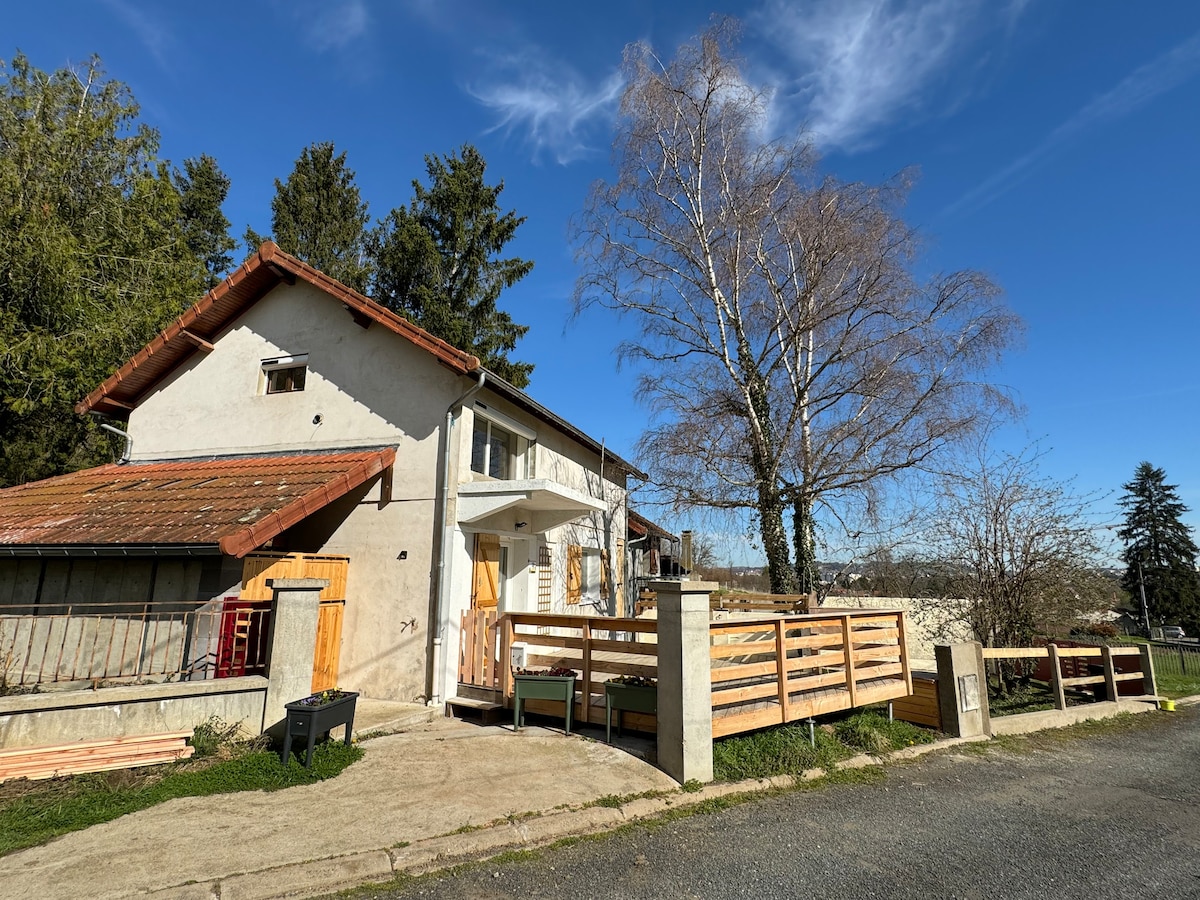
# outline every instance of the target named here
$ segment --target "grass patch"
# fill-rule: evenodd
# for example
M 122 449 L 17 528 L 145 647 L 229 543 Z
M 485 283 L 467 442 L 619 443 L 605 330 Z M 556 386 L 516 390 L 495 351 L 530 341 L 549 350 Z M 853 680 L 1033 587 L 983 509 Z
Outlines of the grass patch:
M 714 773 L 717 780 L 730 781 L 786 775 L 798 776 L 808 769 L 833 767 L 837 762 L 863 752 L 880 754 L 916 744 L 931 743 L 936 737 L 935 732 L 901 721 L 889 722 L 884 714 L 875 710 L 866 710 L 844 717 L 831 726 L 823 725 L 815 730 L 815 745 L 810 743 L 808 725 L 792 724 L 723 739 L 714 743 Z
M 989 692 L 989 713 L 994 717 L 1055 709 L 1054 699 L 1048 688 L 1035 684 L 1013 686 L 1007 694 L 1001 694 L 993 688 Z
M 33 782 L 7 782 L 0 793 L 0 855 L 37 845 L 60 835 L 92 826 L 179 797 L 192 797 L 252 790 L 271 791 L 332 778 L 363 756 L 362 749 L 339 742 L 325 742 L 314 749 L 311 769 L 306 769 L 294 757 L 283 767 L 277 754 L 255 741 L 232 746 L 227 733 L 223 738 L 219 729 L 197 727 L 200 743 L 194 758 L 169 765 L 74 776 Z
M 1159 694 L 1174 699 L 1200 694 L 1200 674 L 1192 675 L 1156 674 L 1156 684 Z

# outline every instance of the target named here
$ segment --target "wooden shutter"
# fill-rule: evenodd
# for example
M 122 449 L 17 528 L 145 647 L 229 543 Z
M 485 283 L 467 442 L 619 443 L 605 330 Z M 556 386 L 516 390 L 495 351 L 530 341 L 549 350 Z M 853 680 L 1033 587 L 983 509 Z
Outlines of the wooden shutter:
M 566 604 L 571 605 L 578 605 L 581 599 L 582 577 L 582 546 L 573 544 L 567 546 L 566 591 Z
M 606 602 L 610 597 L 611 591 L 610 587 L 609 564 L 609 555 L 607 550 L 601 550 L 600 557 L 600 570 L 599 585 L 600 599 Z
M 476 535 L 472 587 L 472 608 L 481 609 L 496 609 L 499 598 L 499 573 L 500 541 L 497 535 L 480 533 Z
M 626 616 L 625 601 L 626 569 L 626 544 L 624 539 L 618 538 L 616 542 L 617 546 L 616 591 L 616 608 L 615 612 L 618 617 Z

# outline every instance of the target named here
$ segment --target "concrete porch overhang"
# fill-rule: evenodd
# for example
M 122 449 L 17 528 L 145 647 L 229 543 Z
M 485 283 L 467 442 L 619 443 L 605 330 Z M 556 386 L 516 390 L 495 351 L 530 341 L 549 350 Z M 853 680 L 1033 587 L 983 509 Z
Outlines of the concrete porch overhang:
M 459 524 L 483 528 L 501 524 L 501 517 L 507 519 L 515 516 L 526 522 L 531 534 L 540 533 L 575 520 L 585 515 L 605 510 L 605 503 L 581 492 L 545 479 L 524 479 L 465 483 L 458 486 L 457 517 Z

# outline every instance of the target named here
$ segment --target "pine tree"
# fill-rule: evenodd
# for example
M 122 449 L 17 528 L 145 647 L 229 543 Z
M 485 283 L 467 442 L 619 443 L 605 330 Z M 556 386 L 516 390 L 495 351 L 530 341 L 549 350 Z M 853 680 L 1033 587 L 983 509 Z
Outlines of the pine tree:
M 199 158 L 185 160 L 183 173 L 175 172 L 174 181 L 181 195 L 180 210 L 185 240 L 190 251 L 204 263 L 207 272 L 206 285 L 210 289 L 222 280 L 233 262 L 232 250 L 237 246 L 229 234 L 230 223 L 221 210 L 231 183 L 212 157 L 202 154 Z
M 500 294 L 530 272 L 534 263 L 518 258 L 500 258 L 501 253 L 525 219 L 510 211 L 502 212 L 497 203 L 504 184 L 487 185 L 484 180 L 486 163 L 476 148 L 465 144 L 457 154 L 446 157 L 426 156 L 429 188 L 413 180 L 414 197 L 409 206 L 395 208 L 370 235 L 370 251 L 375 268 L 374 299 L 455 346 L 478 356 L 486 367 L 518 387 L 526 387 L 534 365 L 509 359 L 518 339 L 528 331 L 496 306 Z
M 0 60 L 0 485 L 12 485 L 111 459 L 109 441 L 91 423 L 74 415 L 72 407 L 203 292 L 205 267 L 189 248 L 184 233 L 180 197 L 166 162 L 158 158 L 158 132 L 139 121 L 139 109 L 126 85 L 106 77 L 98 57 L 76 68 L 45 73 L 18 54 L 7 68 Z
M 335 155 L 333 142 L 315 143 L 303 150 L 286 182 L 275 180 L 276 194 L 272 201 L 272 220 L 273 238 L 279 247 L 355 290 L 365 293 L 370 277 L 370 267 L 366 260 L 364 248 L 368 218 L 368 204 L 362 200 L 355 182 L 355 172 L 346 166 L 346 152 Z M 249 250 L 261 243 L 262 237 L 248 228 L 245 239 Z
M 1123 557 L 1127 567 L 1121 585 L 1137 599 L 1143 586 L 1150 620 L 1154 624 L 1180 624 L 1192 634 L 1200 630 L 1200 582 L 1196 569 L 1198 549 L 1181 517 L 1189 511 L 1179 499 L 1176 486 L 1165 484 L 1165 471 L 1144 461 L 1137 466 L 1133 480 L 1122 486 L 1126 492 L 1119 502 L 1124 512 L 1124 524 L 1116 533 L 1125 546 Z

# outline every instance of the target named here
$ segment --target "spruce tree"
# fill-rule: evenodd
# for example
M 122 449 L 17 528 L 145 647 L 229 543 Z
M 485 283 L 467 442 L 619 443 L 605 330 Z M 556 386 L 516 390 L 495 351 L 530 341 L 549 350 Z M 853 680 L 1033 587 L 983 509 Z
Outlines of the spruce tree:
M 425 158 L 429 187 L 413 180 L 414 196 L 409 206 L 395 208 L 371 234 L 369 245 L 375 269 L 374 299 L 455 346 L 478 356 L 486 367 L 518 387 L 526 387 L 534 365 L 509 359 L 518 339 L 529 331 L 496 306 L 500 294 L 530 272 L 534 263 L 515 257 L 501 258 L 503 250 L 525 218 L 499 209 L 498 201 L 504 182 L 489 186 L 484 180 L 486 164 L 476 147 L 465 145 L 455 156 Z
M 1177 495 L 1177 486 L 1166 484 L 1164 470 L 1142 461 L 1137 467 L 1133 480 L 1122 486 L 1126 492 L 1119 502 L 1124 512 L 1124 523 L 1117 533 L 1124 545 L 1123 558 L 1126 564 L 1122 585 L 1138 602 L 1143 586 L 1151 624 L 1180 624 L 1192 635 L 1200 631 L 1200 582 L 1196 569 L 1198 549 L 1181 517 L 1188 511 Z
M 355 290 L 366 292 L 371 269 L 365 258 L 364 244 L 368 219 L 368 204 L 361 199 L 354 172 L 346 166 L 346 152 L 335 155 L 333 142 L 314 143 L 303 150 L 286 182 L 275 179 L 276 193 L 272 201 L 272 220 L 273 238 L 279 247 Z M 245 241 L 252 251 L 263 239 L 251 229 L 247 229 Z
M 175 172 L 174 180 L 181 196 L 180 206 L 181 222 L 188 248 L 204 265 L 207 273 L 206 286 L 211 289 L 224 278 L 233 262 L 232 250 L 237 246 L 229 234 L 230 223 L 223 213 L 221 207 L 227 197 L 230 181 L 211 156 L 203 154 L 197 158 L 184 160 L 185 172 Z

